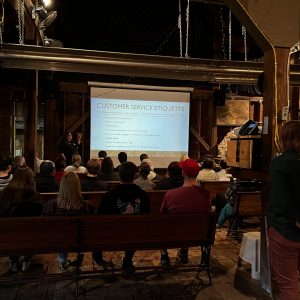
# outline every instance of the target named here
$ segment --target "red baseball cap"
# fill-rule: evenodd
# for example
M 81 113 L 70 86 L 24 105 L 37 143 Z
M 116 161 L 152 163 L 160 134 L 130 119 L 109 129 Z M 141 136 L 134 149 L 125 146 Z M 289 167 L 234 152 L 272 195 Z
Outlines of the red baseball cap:
M 179 163 L 179 165 L 182 169 L 183 170 L 183 174 L 193 177 L 197 177 L 198 174 L 200 170 L 200 168 L 198 164 L 195 160 L 191 159 L 186 159 L 186 160 Z

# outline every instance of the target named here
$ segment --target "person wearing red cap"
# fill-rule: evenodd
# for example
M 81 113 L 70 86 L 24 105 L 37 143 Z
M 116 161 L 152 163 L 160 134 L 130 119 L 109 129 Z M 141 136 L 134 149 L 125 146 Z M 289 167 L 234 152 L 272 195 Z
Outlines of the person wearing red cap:
M 187 159 L 184 161 L 180 162 L 180 167 L 182 168 L 182 172 L 184 179 L 184 183 L 182 187 L 177 188 L 167 191 L 163 199 L 162 205 L 160 210 L 162 214 L 171 214 L 194 213 L 200 213 L 211 212 L 211 204 L 209 191 L 203 189 L 198 186 L 196 182 L 196 178 L 199 172 L 200 168 L 197 162 L 191 159 Z M 179 250 L 178 255 L 182 263 L 188 263 L 188 248 L 183 248 Z M 170 266 L 170 261 L 167 250 L 162 250 L 161 259 L 161 264 L 164 266 Z

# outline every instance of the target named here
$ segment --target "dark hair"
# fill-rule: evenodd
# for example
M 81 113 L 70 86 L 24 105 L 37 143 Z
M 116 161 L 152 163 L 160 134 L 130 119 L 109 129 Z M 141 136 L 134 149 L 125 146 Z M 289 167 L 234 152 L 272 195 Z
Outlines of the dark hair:
M 64 170 L 66 166 L 66 160 L 62 158 L 58 158 L 55 162 L 55 169 L 58 171 Z
M 95 175 L 97 175 L 99 173 L 100 169 L 100 163 L 98 159 L 92 159 L 87 162 L 87 166 L 86 166 L 88 173 Z
M 17 180 L 23 182 L 25 186 L 29 186 L 35 190 L 36 187 L 34 178 L 34 174 L 31 168 L 26 166 L 19 166 L 14 173 L 12 180 L 13 181 Z
M 227 168 L 227 164 L 225 160 L 220 160 L 219 165 L 222 169 L 226 169 Z
M 54 163 L 52 161 L 48 160 L 45 160 L 41 163 L 40 168 L 40 174 L 51 174 L 54 170 Z
M 202 169 L 212 169 L 213 165 L 214 164 L 212 159 L 207 157 L 206 157 L 204 161 L 203 162 Z
M 288 151 L 295 152 L 299 154 L 300 154 L 300 121 L 294 120 L 288 122 L 283 125 L 281 132 L 281 139 L 282 151 L 284 152 Z
M 137 172 L 137 168 L 135 164 L 132 162 L 126 162 L 122 164 L 121 163 L 119 170 L 119 176 L 121 181 L 124 182 L 128 183 L 132 183 L 134 179 Z
M 118 155 L 118 159 L 120 163 L 123 163 L 127 161 L 127 154 L 124 152 L 120 152 Z
M 147 178 L 150 173 L 150 165 L 146 162 L 142 162 L 140 165 L 139 170 L 139 174 L 145 179 Z
M 143 159 L 145 159 L 149 158 L 147 154 L 144 153 L 140 155 L 140 160 L 142 163 Z
M 113 162 L 111 158 L 110 157 L 106 157 L 102 160 L 101 167 L 101 172 L 106 173 L 112 173 L 114 168 Z
M 170 163 L 168 167 L 168 172 L 170 177 L 172 178 L 176 178 L 182 176 L 182 170 L 180 166 L 179 167 L 179 163 L 178 161 L 174 161 Z
M 11 164 L 12 167 L 12 160 L 11 158 L 6 156 L 1 156 L 0 154 L 0 171 L 6 171 Z
M 103 158 L 107 157 L 107 152 L 102 150 L 103 151 L 99 151 L 98 153 L 98 156 L 99 158 Z

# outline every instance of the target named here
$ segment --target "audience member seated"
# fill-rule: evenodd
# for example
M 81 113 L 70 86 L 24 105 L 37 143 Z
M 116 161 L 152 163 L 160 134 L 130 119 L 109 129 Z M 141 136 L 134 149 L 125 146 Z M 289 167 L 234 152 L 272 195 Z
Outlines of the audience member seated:
M 11 172 L 12 168 L 12 159 L 8 157 L 4 156 L 0 156 L 0 190 L 4 189 L 9 183 L 12 180 L 13 176 L 10 172 Z
M 114 171 L 117 172 L 119 171 L 119 168 L 122 163 L 127 162 L 127 154 L 124 152 L 120 152 L 118 155 L 118 159 L 120 163 L 120 165 L 116 167 L 115 169 L 114 167 Z
M 149 199 L 147 193 L 138 186 L 133 183 L 137 170 L 137 168 L 135 164 L 131 162 L 125 162 L 120 166 L 119 173 L 121 184 L 116 187 L 113 191 L 108 192 L 103 196 L 98 212 L 101 214 L 133 214 L 150 213 L 150 204 Z M 135 252 L 134 250 L 125 251 L 125 256 L 123 260 L 122 269 L 127 273 L 133 273 L 135 270 L 132 260 Z M 102 251 L 95 251 L 92 255 L 95 262 L 102 266 L 107 264 L 103 258 Z
M 238 183 L 236 179 L 237 178 L 234 178 L 229 185 L 226 192 L 225 193 L 225 199 L 220 198 L 216 197 L 216 212 L 218 213 L 220 212 L 217 225 L 217 228 L 222 228 L 227 219 L 231 217 L 233 213 L 233 209 L 235 202 L 237 194 L 238 187 Z M 227 201 L 224 204 L 224 200 Z
M 142 164 L 144 162 L 148 163 L 148 164 L 150 167 L 150 172 L 148 176 L 148 179 L 151 181 L 160 179 L 159 178 L 159 177 L 154 171 L 154 167 L 152 161 L 148 158 L 146 158 L 142 160 Z
M 41 163 L 40 168 L 40 172 L 35 178 L 36 186 L 36 190 L 41 193 L 53 192 L 57 192 L 59 188 L 59 184 L 55 179 L 53 175 L 55 166 L 53 162 L 49 160 L 45 160 Z
M 59 182 L 60 182 L 62 177 L 65 173 L 64 169 L 66 168 L 66 161 L 62 158 L 58 158 L 55 162 L 55 171 L 53 175 L 54 175 L 56 181 Z
M 102 161 L 101 166 L 101 170 L 98 175 L 99 179 L 106 181 L 118 181 L 120 180 L 118 172 L 116 172 L 114 171 L 114 167 L 112 159 L 109 157 L 105 157 Z
M 40 216 L 42 212 L 42 203 L 40 195 L 35 189 L 35 184 L 33 171 L 28 167 L 22 166 L 17 168 L 12 179 L 8 185 L 0 193 L 0 215 L 8 217 L 19 217 Z M 31 257 L 25 255 L 20 265 L 20 256 L 10 256 L 11 261 L 10 268 L 11 272 L 16 273 L 19 271 L 25 272 L 29 269 L 31 262 Z
M 187 160 L 185 159 L 189 159 L 189 156 L 187 154 L 183 154 L 183 156 L 182 154 L 179 161 L 181 162 Z
M 98 157 L 100 164 L 100 168 L 101 170 L 101 165 L 104 158 L 107 157 L 107 152 L 103 150 L 102 150 L 98 152 Z
M 24 156 L 16 156 L 15 158 L 14 156 L 13 163 L 13 167 L 11 173 L 14 174 L 15 170 L 20 166 L 26 166 L 26 161 Z
M 148 179 L 148 175 L 150 174 L 150 167 L 148 163 L 146 162 L 142 162 L 140 165 L 139 169 L 139 173 L 138 177 L 134 180 L 134 184 L 138 185 L 139 186 L 144 190 L 152 190 L 155 188 L 155 184 Z
M 62 216 L 66 215 L 67 216 L 86 215 L 91 208 L 88 206 L 87 202 L 83 200 L 81 192 L 80 182 L 78 176 L 75 172 L 70 171 L 63 176 L 61 180 L 57 199 L 52 199 L 45 203 L 43 210 L 43 215 L 48 216 L 55 216 L 59 215 Z M 67 261 L 68 253 L 59 253 L 58 258 L 59 263 L 61 272 L 65 272 L 69 266 L 79 264 L 81 264 L 83 258 L 83 254 L 80 258 L 80 261 L 70 262 L 72 261 L 68 260 Z
M 209 191 L 203 189 L 196 185 L 196 178 L 199 172 L 200 167 L 197 162 L 191 159 L 188 159 L 180 163 L 182 169 L 182 173 L 184 178 L 184 182 L 183 186 L 178 188 L 172 189 L 166 192 L 164 196 L 161 208 L 161 214 L 171 214 L 194 213 L 200 213 L 211 212 L 211 208 L 210 195 Z M 186 264 L 188 261 L 188 248 L 181 248 L 178 253 L 181 263 Z M 170 261 L 167 250 L 163 249 L 161 255 L 161 264 L 164 266 L 170 266 Z
M 175 188 L 177 188 L 183 185 L 183 181 L 182 170 L 177 161 L 174 161 L 170 163 L 168 167 L 168 177 L 161 180 L 156 183 L 156 185 L 155 189 L 160 190 L 167 190 Z
M 215 171 L 212 169 L 214 164 L 213 160 L 210 158 L 206 158 L 203 163 L 202 166 L 202 168 L 199 173 L 196 180 L 198 184 L 202 181 L 217 181 L 218 179 L 218 177 Z
M 85 177 L 80 180 L 81 186 L 82 191 L 96 191 L 107 190 L 107 184 L 98 177 L 98 176 L 100 169 L 100 163 L 98 159 L 92 159 L 88 161 L 87 166 L 87 176 Z
M 216 172 L 219 181 L 230 181 L 230 179 L 232 176 L 232 175 L 228 173 L 229 168 L 228 168 L 227 164 L 224 160 L 220 160 L 219 164 L 220 168 L 220 171 Z
M 87 169 L 83 166 L 81 164 L 81 156 L 78 154 L 74 154 L 72 157 L 72 165 L 66 167 L 64 171 L 67 173 L 68 172 L 72 171 L 76 173 L 86 174 L 87 173 Z
M 139 158 L 140 158 L 140 162 L 143 162 L 144 159 L 148 159 L 150 157 L 146 154 L 145 153 L 141 154 Z

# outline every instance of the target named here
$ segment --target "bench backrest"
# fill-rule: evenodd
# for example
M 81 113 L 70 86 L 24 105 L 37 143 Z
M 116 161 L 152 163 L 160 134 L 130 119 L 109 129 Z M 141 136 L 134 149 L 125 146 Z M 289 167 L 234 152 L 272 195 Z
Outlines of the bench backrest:
M 261 216 L 262 208 L 262 192 L 258 191 L 250 191 L 248 192 L 237 192 L 237 197 L 234 208 L 234 213 L 240 217 L 246 217 Z
M 211 199 L 215 199 L 217 193 L 225 193 L 229 185 L 229 182 L 227 181 L 202 181 L 204 182 L 200 182 L 200 186 L 205 189 L 209 191 L 211 196 Z
M 151 214 L 160 214 L 160 209 L 163 197 L 166 191 L 167 190 L 154 190 L 152 191 L 147 191 L 147 193 L 149 197 L 151 208 Z M 107 191 L 94 191 L 92 192 L 82 192 L 83 199 L 87 200 L 91 206 L 95 207 L 96 209 L 100 206 L 101 200 L 103 196 Z M 45 201 L 52 199 L 56 199 L 57 197 L 57 193 L 41 193 L 42 200 Z
M 0 256 L 52 253 L 57 253 L 62 251 L 71 252 L 82 251 L 105 250 L 156 249 L 202 245 L 209 245 L 213 244 L 215 238 L 216 216 L 212 214 L 157 215 L 146 214 L 148 215 L 109 215 L 66 217 L 41 217 L 19 218 L 4 218 L 0 219 L 0 226 L 1 230 L 0 241 Z

